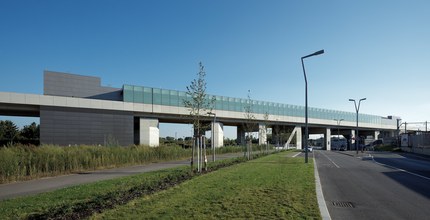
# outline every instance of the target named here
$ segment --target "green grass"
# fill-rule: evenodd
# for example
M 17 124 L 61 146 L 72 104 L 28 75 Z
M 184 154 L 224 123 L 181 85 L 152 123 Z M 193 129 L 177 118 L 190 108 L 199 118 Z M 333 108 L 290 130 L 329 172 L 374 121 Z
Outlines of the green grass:
M 376 151 L 387 151 L 396 152 L 400 152 L 401 150 L 400 148 L 392 145 L 377 145 L 379 146 L 375 146 L 374 149 Z
M 46 193 L 42 193 L 34 196 L 30 196 L 2 201 L 0 203 L 0 219 L 45 219 L 49 218 L 72 219 L 77 219 L 91 215 L 93 212 L 110 208 L 127 202 L 134 198 L 160 191 L 179 183 L 192 178 L 196 175 L 191 173 L 189 166 L 181 166 L 181 167 L 156 171 L 125 177 L 70 187 Z M 236 158 L 221 160 L 209 164 L 208 170 L 215 170 L 227 166 L 245 161 L 245 158 Z
M 93 219 L 239 219 L 320 219 L 315 190 L 313 167 L 313 163 L 305 164 L 303 158 L 295 158 L 287 157 L 287 153 L 280 153 L 236 165 L 194 178 L 170 189 L 132 201 L 127 204 L 94 216 Z

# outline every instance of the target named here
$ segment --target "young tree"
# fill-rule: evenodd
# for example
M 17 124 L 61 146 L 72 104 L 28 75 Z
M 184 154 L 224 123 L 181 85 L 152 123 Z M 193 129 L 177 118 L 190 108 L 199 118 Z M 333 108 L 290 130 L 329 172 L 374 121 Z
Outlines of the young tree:
M 255 117 L 252 111 L 252 102 L 250 94 L 250 90 L 248 90 L 248 99 L 246 104 L 244 108 L 245 112 L 245 120 L 246 120 L 244 124 L 245 131 L 247 135 L 246 138 L 248 142 L 247 144 L 247 148 L 246 153 L 247 151 L 247 156 L 248 160 L 250 160 L 252 148 L 252 133 L 254 130 L 256 125 L 255 122 Z
M 207 84 L 205 80 L 206 73 L 203 65 L 200 61 L 199 66 L 199 71 L 197 74 L 197 78 L 192 81 L 190 86 L 186 86 L 187 90 L 186 95 L 191 98 L 183 100 L 184 106 L 189 109 L 190 115 L 192 119 L 193 123 L 194 131 L 194 135 L 197 140 L 201 139 L 203 129 L 205 128 L 202 122 L 202 117 L 207 117 L 207 113 L 212 111 L 215 101 L 214 96 L 210 99 L 206 93 L 206 88 Z M 191 168 L 193 171 L 194 151 L 194 147 L 192 150 Z M 197 141 L 198 147 L 202 146 L 201 141 Z

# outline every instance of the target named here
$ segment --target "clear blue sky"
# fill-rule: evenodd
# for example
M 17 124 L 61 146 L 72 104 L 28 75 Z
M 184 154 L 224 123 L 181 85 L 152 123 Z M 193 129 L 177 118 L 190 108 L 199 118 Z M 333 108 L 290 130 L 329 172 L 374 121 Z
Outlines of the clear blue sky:
M 196 76 L 199 61 L 203 62 L 207 71 L 208 93 L 212 94 L 245 98 L 249 89 L 253 99 L 300 105 L 304 105 L 304 83 L 300 57 L 321 49 L 325 49 L 325 54 L 307 59 L 305 65 L 309 78 L 309 106 L 355 112 L 354 105 L 347 99 L 367 97 L 359 112 L 384 116 L 395 115 L 409 122 L 430 120 L 430 1 L 382 0 L 336 1 L 249 1 L 214 1 L 210 0 L 182 1 L 155 0 L 151 1 L 46 1 L 0 1 L 0 91 L 43 94 L 43 69 L 102 77 L 102 85 L 117 87 L 128 84 L 183 90 Z M 163 134 L 175 136 L 172 130 Z

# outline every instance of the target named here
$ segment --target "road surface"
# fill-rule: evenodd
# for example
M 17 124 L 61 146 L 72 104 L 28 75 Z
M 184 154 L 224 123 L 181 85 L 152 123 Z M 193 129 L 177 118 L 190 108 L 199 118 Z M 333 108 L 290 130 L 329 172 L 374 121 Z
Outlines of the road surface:
M 324 196 L 330 215 L 332 219 L 426 219 L 430 219 L 430 162 L 427 160 L 423 160 L 415 158 L 408 158 L 399 154 L 376 152 L 364 153 L 346 152 L 320 151 L 316 150 L 310 155 L 315 157 Z

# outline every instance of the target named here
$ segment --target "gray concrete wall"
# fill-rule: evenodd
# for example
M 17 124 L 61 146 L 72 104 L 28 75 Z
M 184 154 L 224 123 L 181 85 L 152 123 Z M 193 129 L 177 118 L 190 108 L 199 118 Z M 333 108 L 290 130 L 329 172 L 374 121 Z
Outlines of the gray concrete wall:
M 89 98 L 96 99 L 109 100 L 122 101 L 122 89 L 109 87 L 105 87 L 101 86 L 101 80 L 99 77 L 85 76 L 56 72 L 48 71 L 44 71 L 44 95 L 50 95 L 72 97 Z
M 53 144 L 65 146 L 78 144 L 99 145 L 103 145 L 115 142 L 123 146 L 129 145 L 133 144 L 133 112 L 126 112 L 103 110 L 54 107 L 46 107 L 42 106 L 40 112 L 40 139 L 42 144 Z

